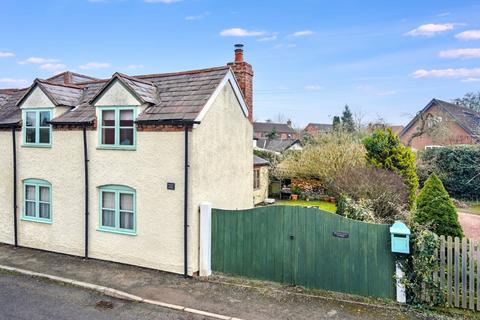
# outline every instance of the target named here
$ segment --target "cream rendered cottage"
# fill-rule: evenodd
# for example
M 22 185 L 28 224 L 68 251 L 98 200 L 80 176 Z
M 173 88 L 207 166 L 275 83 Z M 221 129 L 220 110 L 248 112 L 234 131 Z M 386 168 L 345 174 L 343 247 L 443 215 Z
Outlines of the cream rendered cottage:
M 237 45 L 235 61 L 223 67 L 174 73 L 131 76 L 116 73 L 110 79 L 100 80 L 67 71 L 45 80 L 37 80 L 27 89 L 0 89 L 0 242 L 73 255 L 107 260 L 191 275 L 199 270 L 199 203 L 209 201 L 215 207 L 232 209 L 253 207 L 252 112 L 252 67 L 244 61 L 242 48 Z

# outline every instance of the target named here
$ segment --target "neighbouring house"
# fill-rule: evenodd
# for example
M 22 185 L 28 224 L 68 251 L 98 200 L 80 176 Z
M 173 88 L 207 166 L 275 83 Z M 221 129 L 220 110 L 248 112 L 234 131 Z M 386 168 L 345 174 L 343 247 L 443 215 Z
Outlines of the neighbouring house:
M 420 150 L 431 147 L 440 146 L 466 144 L 477 144 L 480 140 L 480 113 L 457 104 L 451 103 L 437 99 L 433 99 L 420 111 L 400 133 L 399 136 L 403 144 L 410 146 L 416 150 Z
M 333 129 L 333 125 L 331 124 L 311 123 L 310 123 L 304 128 L 303 133 L 305 134 L 309 134 L 307 135 L 313 136 L 320 133 L 328 133 L 332 131 Z
M 391 129 L 393 133 L 394 133 L 397 135 L 401 134 L 400 133 L 404 128 L 404 126 L 402 125 L 390 125 L 382 123 L 369 123 L 367 127 L 367 132 L 371 133 L 376 130 L 379 129 L 385 130 L 387 129 Z
M 282 140 L 287 139 L 298 139 L 298 133 L 292 128 L 290 120 L 285 123 L 263 122 L 254 122 L 253 125 L 254 135 L 254 139 L 278 139 Z
M 253 181 L 254 191 L 253 195 L 254 199 L 254 205 L 258 204 L 263 203 L 268 196 L 269 182 L 269 162 L 261 157 L 254 155 L 253 160 L 254 170 Z
M 254 148 L 256 149 L 263 150 L 277 154 L 282 154 L 289 150 L 302 150 L 302 145 L 299 139 L 254 139 Z
M 215 208 L 244 209 L 253 207 L 253 194 L 252 107 L 252 66 L 243 61 L 243 48 L 236 45 L 235 61 L 225 66 L 181 72 L 132 76 L 116 73 L 108 79 L 98 79 L 67 71 L 45 80 L 36 79 L 29 88 L 0 90 L 0 204 L 0 242 L 49 251 L 113 261 L 193 276 L 199 269 L 199 204 L 204 201 L 211 202 Z

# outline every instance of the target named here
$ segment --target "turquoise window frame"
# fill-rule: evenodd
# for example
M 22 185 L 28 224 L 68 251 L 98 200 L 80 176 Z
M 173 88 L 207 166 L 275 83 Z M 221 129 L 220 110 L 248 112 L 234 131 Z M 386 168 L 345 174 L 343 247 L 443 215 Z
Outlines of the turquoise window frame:
M 24 179 L 23 182 L 23 205 L 22 216 L 21 220 L 28 221 L 45 223 L 50 224 L 52 223 L 52 208 L 53 204 L 52 193 L 52 186 L 48 181 L 39 179 Z M 41 218 L 39 209 L 41 203 L 49 203 L 49 218 Z M 40 201 L 40 187 L 47 187 L 49 190 L 49 196 L 50 202 Z M 35 217 L 27 216 L 26 213 L 27 201 L 35 202 Z M 27 200 L 26 195 L 26 190 L 27 186 L 31 186 L 35 187 L 35 200 Z
M 99 187 L 99 224 L 97 230 L 99 231 L 106 232 L 129 235 L 137 235 L 137 221 L 136 198 L 136 190 L 132 188 L 127 186 L 117 185 L 107 185 Z M 133 196 L 133 224 L 133 229 L 120 228 L 120 194 L 129 194 Z M 103 226 L 103 209 L 111 210 L 115 212 L 115 227 Z M 103 192 L 115 193 L 115 209 L 107 208 L 103 208 Z M 132 211 L 121 210 L 127 212 L 132 212 Z
M 52 126 L 50 123 L 48 127 L 49 131 L 49 143 L 39 143 L 40 137 L 40 128 L 47 128 L 45 127 L 40 127 L 40 112 L 48 112 L 51 121 L 53 112 L 51 108 L 29 108 L 27 109 L 22 109 L 22 146 L 27 147 L 33 147 L 50 148 L 52 145 Z M 35 128 L 35 137 L 36 142 L 32 143 L 26 141 L 26 133 L 27 125 L 26 127 L 27 119 L 27 114 L 32 112 L 36 114 L 35 125 L 36 126 L 27 128 Z
M 99 112 L 98 119 L 98 149 L 125 150 L 136 150 L 137 136 L 137 129 L 135 124 L 135 120 L 137 116 L 137 106 L 103 106 L 101 107 L 97 107 Z M 120 125 L 120 111 L 124 110 L 129 110 L 133 111 L 133 145 L 120 145 L 120 129 L 122 128 Z M 114 139 L 115 143 L 111 145 L 102 143 L 104 125 L 103 127 L 103 111 L 114 111 L 115 113 Z M 106 126 L 107 128 L 111 128 L 111 126 Z

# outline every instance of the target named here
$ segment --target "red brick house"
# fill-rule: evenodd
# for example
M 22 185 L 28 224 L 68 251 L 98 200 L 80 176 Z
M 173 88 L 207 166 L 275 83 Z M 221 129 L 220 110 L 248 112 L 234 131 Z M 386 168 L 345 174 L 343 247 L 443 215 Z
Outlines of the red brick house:
M 410 122 L 400 133 L 399 136 L 403 144 L 410 146 L 416 150 L 420 150 L 434 146 L 440 146 L 464 144 L 477 144 L 480 140 L 480 113 L 468 108 L 462 106 L 437 99 L 432 99 Z
M 320 133 L 327 133 L 332 131 L 333 127 L 333 125 L 331 124 L 311 123 L 309 123 L 305 128 L 303 131 L 304 134 L 308 134 L 312 136 L 317 134 Z

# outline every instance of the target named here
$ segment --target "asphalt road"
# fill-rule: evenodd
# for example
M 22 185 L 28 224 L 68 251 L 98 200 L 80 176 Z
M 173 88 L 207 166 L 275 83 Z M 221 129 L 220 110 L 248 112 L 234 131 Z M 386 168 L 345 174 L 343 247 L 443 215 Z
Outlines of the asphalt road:
M 94 320 L 99 319 L 103 320 L 112 319 L 128 320 L 133 319 L 159 319 L 198 320 L 206 318 L 166 309 L 142 303 L 129 302 L 111 298 L 86 290 L 57 283 L 19 275 L 0 273 L 0 320 L 41 320 L 46 319 L 51 320 L 55 319 L 76 320 L 85 319 Z M 103 303 L 96 305 L 101 301 L 114 303 L 111 309 Z

